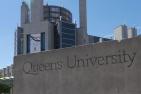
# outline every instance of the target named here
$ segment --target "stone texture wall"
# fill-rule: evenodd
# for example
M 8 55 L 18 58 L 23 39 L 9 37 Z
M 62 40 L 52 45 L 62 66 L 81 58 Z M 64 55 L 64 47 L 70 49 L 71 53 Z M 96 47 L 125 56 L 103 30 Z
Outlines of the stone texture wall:
M 44 52 L 22 56 L 18 56 L 14 58 L 15 69 L 14 94 L 141 94 L 141 42 L 141 38 L 140 37 L 136 38 L 120 41 L 122 42 L 113 41 L 101 43 L 82 46 L 70 48 L 55 50 Z

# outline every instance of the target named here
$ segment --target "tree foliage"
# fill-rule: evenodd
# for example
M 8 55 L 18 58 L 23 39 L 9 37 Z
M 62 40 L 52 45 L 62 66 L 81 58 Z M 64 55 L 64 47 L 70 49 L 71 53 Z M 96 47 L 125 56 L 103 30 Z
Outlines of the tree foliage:
M 0 78 L 2 78 L 2 75 L 0 73 Z
M 11 87 L 7 85 L 0 83 L 0 94 L 3 93 L 10 93 L 10 91 Z

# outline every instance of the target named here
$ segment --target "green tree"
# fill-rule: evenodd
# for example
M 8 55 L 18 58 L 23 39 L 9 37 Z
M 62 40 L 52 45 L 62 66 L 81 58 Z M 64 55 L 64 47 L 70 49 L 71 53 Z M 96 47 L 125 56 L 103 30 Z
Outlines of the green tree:
M 11 87 L 7 85 L 3 84 L 0 83 L 0 94 L 3 93 L 10 93 L 10 91 Z
M 0 78 L 2 78 L 2 75 L 0 73 Z

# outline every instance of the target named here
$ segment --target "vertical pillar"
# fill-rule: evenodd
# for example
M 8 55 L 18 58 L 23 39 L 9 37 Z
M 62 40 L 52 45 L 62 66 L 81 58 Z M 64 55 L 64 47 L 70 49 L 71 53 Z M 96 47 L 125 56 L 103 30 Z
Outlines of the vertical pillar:
M 37 23 L 43 20 L 43 0 L 32 0 L 31 3 L 31 22 L 34 23 L 34 22 Z
M 29 10 L 28 5 L 24 2 L 22 2 L 21 11 L 21 26 L 22 28 L 24 24 L 29 23 Z
M 80 30 L 82 34 L 82 40 L 81 44 L 87 44 L 88 43 L 88 39 L 87 28 L 87 4 L 86 0 L 79 0 L 79 11 L 80 15 L 79 13 L 80 17 Z

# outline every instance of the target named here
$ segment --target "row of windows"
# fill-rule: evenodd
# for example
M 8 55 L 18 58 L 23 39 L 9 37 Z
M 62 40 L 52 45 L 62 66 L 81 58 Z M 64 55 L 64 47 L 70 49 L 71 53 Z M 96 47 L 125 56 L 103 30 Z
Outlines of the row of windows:
M 52 12 L 57 12 L 68 13 L 66 14 L 71 15 L 71 12 L 68 10 L 64 8 L 55 6 L 49 6 L 49 10 Z
M 60 18 L 61 15 L 63 18 L 67 18 L 71 20 L 73 18 L 70 16 L 64 15 L 57 13 L 50 13 L 49 15 L 45 15 L 45 16 L 54 17 L 56 17 Z
M 65 38 L 71 39 L 75 39 L 75 34 L 71 35 L 73 34 L 62 33 L 62 37 Z
M 71 24 L 62 22 L 63 29 L 64 28 L 66 28 L 75 29 L 76 25 L 75 24 Z
M 74 46 L 74 45 L 62 44 L 62 48 L 70 47 Z
M 53 14 L 58 14 L 70 17 L 71 18 L 72 18 L 72 14 L 68 13 L 70 12 L 57 11 L 44 11 L 44 14 L 50 14 L 55 13 Z
M 62 33 L 65 33 L 75 36 L 75 29 L 63 28 L 62 29 Z
M 75 40 L 71 40 L 63 38 L 62 40 L 62 44 L 75 45 Z
M 65 21 L 73 22 L 72 21 L 72 15 L 70 11 L 64 8 L 56 6 L 44 6 L 44 19 L 49 19 L 51 21 L 56 21 L 58 19 L 59 21 L 60 17 L 61 16 L 62 16 L 62 20 Z M 53 18 L 54 18 L 54 19 L 53 20 Z
M 63 48 L 67 47 L 71 47 L 75 45 L 75 37 L 76 29 L 76 25 L 75 24 L 65 23 L 67 22 L 62 22 L 62 46 Z
M 55 11 L 59 12 L 60 10 L 60 8 L 54 7 L 50 7 L 50 11 Z
M 48 15 L 44 17 L 45 21 L 47 19 L 51 21 L 56 20 L 60 20 L 60 16 L 59 16 L 55 14 L 56 15 L 48 16 Z M 62 19 L 64 21 L 71 22 L 73 20 L 71 18 L 63 16 Z
M 55 13 L 67 16 L 70 16 L 72 19 L 72 15 L 71 12 L 62 8 L 58 8 L 54 7 L 46 8 L 45 6 L 44 10 L 44 14 L 49 14 L 47 13 L 51 14 L 49 13 Z

